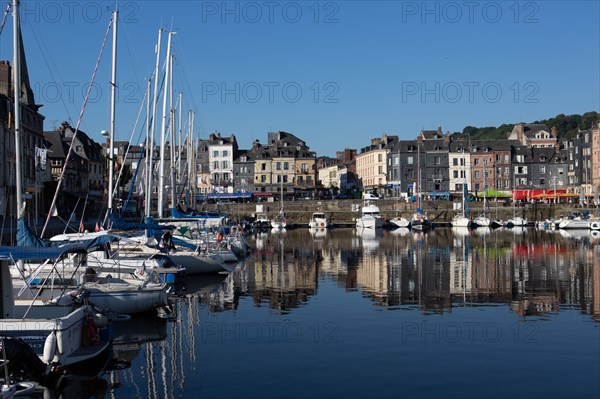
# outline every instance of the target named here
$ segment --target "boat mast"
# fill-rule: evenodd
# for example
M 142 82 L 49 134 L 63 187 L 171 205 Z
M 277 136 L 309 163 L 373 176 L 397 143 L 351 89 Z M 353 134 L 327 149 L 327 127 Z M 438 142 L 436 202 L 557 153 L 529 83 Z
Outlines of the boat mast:
M 152 105 L 152 123 L 148 151 L 148 169 L 147 196 L 148 200 L 145 206 L 145 215 L 148 220 L 150 217 L 151 211 L 153 179 L 153 166 L 154 144 L 156 121 L 158 90 L 158 81 L 160 58 L 161 47 L 162 27 L 158 33 L 158 38 L 156 52 L 156 59 L 154 75 L 154 87 Z
M 21 164 L 22 155 L 21 142 L 21 108 L 20 104 L 21 96 L 21 89 L 20 50 L 19 38 L 20 24 L 19 14 L 18 10 L 19 4 L 19 0 L 13 0 L 13 27 L 14 31 L 13 42 L 13 62 L 14 80 L 13 84 L 14 96 L 14 124 L 15 146 L 15 158 L 16 170 L 15 177 L 17 216 L 18 219 L 24 217 L 24 207 L 22 203 L 23 199 L 23 187 Z
M 111 214 L 113 202 L 114 166 L 114 151 L 115 119 L 115 115 L 116 109 L 115 105 L 116 101 L 116 73 L 117 51 L 117 32 L 118 10 L 113 10 L 113 31 L 112 54 L 112 67 L 110 87 L 110 121 L 109 144 L 109 172 L 108 179 L 109 177 L 108 186 L 108 213 Z
M 146 120 L 146 137 L 145 146 L 146 144 L 145 153 L 146 151 L 145 168 L 146 172 L 145 174 L 146 182 L 145 180 L 146 189 L 144 199 L 144 204 L 145 216 L 149 216 L 148 212 L 150 204 L 151 198 L 151 194 L 148 189 L 150 185 L 149 183 L 151 178 L 150 165 L 152 153 L 152 148 L 150 139 L 151 107 L 151 79 L 148 79 L 147 84 L 147 90 L 146 107 L 147 111 Z
M 196 178 L 195 174 L 196 156 L 196 150 L 194 129 L 194 125 L 195 113 L 190 110 L 190 137 L 190 144 L 191 154 L 189 175 L 190 189 L 190 207 L 194 210 L 196 210 Z
M 164 198 L 164 194 L 165 150 L 165 145 L 166 125 L 168 116 L 166 110 L 167 106 L 168 84 L 165 84 L 164 89 L 163 98 L 162 121 L 160 145 L 160 168 L 159 172 L 158 213 L 159 218 L 163 218 Z M 168 80 L 169 75 L 171 43 L 173 32 L 169 32 L 168 37 L 166 61 L 165 79 Z

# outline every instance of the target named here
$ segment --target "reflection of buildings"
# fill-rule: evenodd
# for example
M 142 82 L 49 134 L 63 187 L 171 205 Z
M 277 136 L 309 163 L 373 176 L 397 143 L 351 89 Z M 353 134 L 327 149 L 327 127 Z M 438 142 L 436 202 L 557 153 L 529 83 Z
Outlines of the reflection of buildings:
M 472 286 L 472 277 L 473 267 L 472 258 L 470 252 L 470 239 L 463 237 L 460 239 L 454 239 L 454 249 L 450 255 L 450 285 L 449 290 L 451 295 L 456 296 L 464 296 L 467 292 L 471 292 Z
M 253 281 L 249 281 L 249 289 L 257 304 L 268 300 L 270 308 L 279 309 L 287 309 L 297 307 L 308 299 L 308 295 L 315 295 L 317 287 L 317 270 L 314 259 L 314 253 L 307 253 L 296 250 L 285 251 L 283 238 L 279 238 L 279 246 L 274 248 L 273 254 L 255 259 L 253 267 L 249 271 L 254 277 Z

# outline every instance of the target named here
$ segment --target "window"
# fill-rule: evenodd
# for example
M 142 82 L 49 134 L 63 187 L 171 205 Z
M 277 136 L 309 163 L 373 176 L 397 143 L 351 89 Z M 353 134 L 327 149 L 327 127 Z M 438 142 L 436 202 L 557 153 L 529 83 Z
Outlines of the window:
M 434 164 L 436 165 L 440 165 L 441 163 L 440 157 L 439 156 L 435 156 L 434 159 Z
M 458 166 L 458 158 L 453 158 L 453 166 Z
M 480 164 L 479 160 L 480 161 L 478 158 L 475 158 L 474 163 L 475 166 L 479 166 Z
M 219 156 L 219 152 L 218 150 L 214 150 L 213 153 L 213 157 L 217 157 Z
M 227 157 L 228 155 L 228 150 L 223 150 L 222 155 L 223 157 Z
M 284 162 L 283 165 L 284 170 L 289 170 L 289 164 L 288 162 Z
M 276 170 L 281 170 L 281 162 L 276 162 Z
M 308 172 L 308 165 L 306 163 L 302 163 L 301 166 L 301 171 L 304 172 Z
M 297 183 L 299 184 L 303 184 L 303 178 L 302 176 L 298 176 L 297 179 Z
M 458 171 L 456 170 L 453 171 L 453 176 L 454 178 L 458 178 L 459 177 L 458 175 Z
M 479 179 L 480 177 L 480 171 L 475 171 L 475 178 Z
M 539 173 L 544 174 L 546 173 L 546 170 L 545 165 L 540 165 L 539 169 Z
M 408 156 L 407 159 L 407 164 L 411 165 L 414 164 L 414 160 L 413 156 Z
M 380 154 L 382 153 L 378 154 L 378 162 L 382 162 L 382 154 Z

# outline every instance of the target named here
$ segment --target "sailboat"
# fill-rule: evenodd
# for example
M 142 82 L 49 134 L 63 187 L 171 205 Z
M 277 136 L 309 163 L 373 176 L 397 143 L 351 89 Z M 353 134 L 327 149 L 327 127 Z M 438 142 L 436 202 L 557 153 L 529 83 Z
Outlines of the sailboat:
M 417 181 L 414 183 L 416 200 L 415 198 L 416 210 L 413 214 L 411 219 L 410 226 L 413 230 L 423 231 L 431 228 L 431 222 L 427 216 L 423 211 L 420 206 L 420 174 L 421 176 L 420 170 L 421 166 L 420 161 L 420 146 L 418 146 L 417 150 Z
M 466 180 L 466 165 L 464 154 L 464 148 L 463 150 L 463 159 L 462 157 L 463 165 L 463 184 L 462 207 L 462 214 L 458 214 L 453 217 L 451 224 L 454 227 L 469 227 L 471 224 L 471 218 L 467 216 L 467 209 L 466 211 L 467 204 L 467 200 L 468 190 Z
M 84 371 L 87 364 L 95 366 L 87 370 L 98 372 L 105 366 L 109 356 L 110 343 L 107 337 L 102 337 L 98 329 L 108 322 L 105 317 L 96 313 L 91 306 L 85 305 L 73 311 L 65 309 L 66 314 L 62 317 L 54 318 L 20 318 L 15 313 L 15 305 L 13 295 L 12 279 L 7 264 L 31 256 L 40 259 L 54 258 L 61 255 L 67 248 L 51 248 L 45 251 L 39 248 L 29 250 L 25 247 L 1 247 L 0 252 L 0 288 L 2 299 L 0 306 L 0 337 L 4 337 L 3 342 L 3 349 L 7 357 L 9 369 L 45 386 L 56 386 L 60 376 L 60 369 L 73 368 Z M 13 0 L 13 60 L 14 76 L 13 80 L 15 148 L 16 211 L 18 219 L 24 219 L 24 211 L 22 187 L 21 126 L 21 69 L 22 47 L 20 30 L 19 1 Z
M 287 225 L 287 220 L 285 216 L 284 209 L 283 181 L 283 165 L 281 165 L 280 184 L 280 209 L 278 213 L 271 221 L 271 227 L 274 229 L 285 229 Z

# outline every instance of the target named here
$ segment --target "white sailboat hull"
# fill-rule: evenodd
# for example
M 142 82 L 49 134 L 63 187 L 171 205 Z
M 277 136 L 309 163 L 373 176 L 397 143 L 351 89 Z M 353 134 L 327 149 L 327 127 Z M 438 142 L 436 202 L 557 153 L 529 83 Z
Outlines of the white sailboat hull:
M 471 224 L 471 219 L 467 217 L 458 216 L 460 217 L 454 217 L 451 223 L 452 226 L 455 227 L 469 227 Z
M 146 286 L 142 288 L 131 284 L 123 283 L 110 283 L 106 284 L 86 283 L 84 287 L 89 294 L 89 302 L 102 311 L 108 311 L 120 314 L 129 314 L 144 313 L 153 311 L 168 304 L 167 290 L 167 286 L 163 284 L 156 284 L 153 286 Z M 57 298 L 58 303 L 72 300 L 68 292 L 61 297 Z
M 492 222 L 490 221 L 492 220 L 485 216 L 479 216 L 473 220 L 473 224 L 480 227 L 490 227 Z

